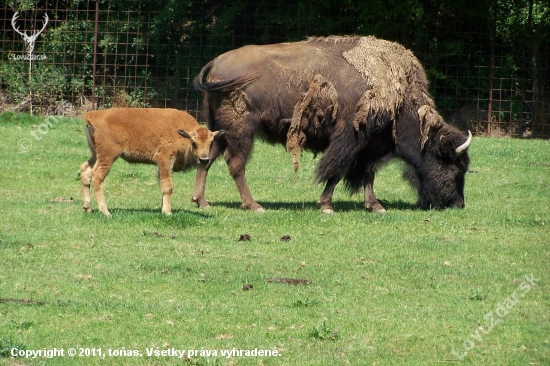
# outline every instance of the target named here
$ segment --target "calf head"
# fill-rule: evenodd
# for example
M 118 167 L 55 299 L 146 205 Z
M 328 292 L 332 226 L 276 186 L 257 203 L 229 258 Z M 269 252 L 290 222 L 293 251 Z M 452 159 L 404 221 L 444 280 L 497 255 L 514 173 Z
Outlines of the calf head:
M 204 127 L 199 127 L 194 130 L 189 132 L 189 133 L 183 130 L 178 130 L 178 132 L 181 136 L 190 140 L 191 146 L 191 151 L 193 155 L 194 161 L 197 165 L 206 167 L 210 162 L 210 154 L 214 141 L 222 136 L 226 132 L 223 130 L 212 132 Z
M 471 142 L 472 136 L 469 130 L 467 138 L 457 129 L 447 124 L 444 124 L 425 141 L 422 152 L 422 158 L 420 162 L 416 162 L 405 172 L 404 177 L 418 189 L 420 207 L 425 209 L 464 208 L 464 191 L 465 175 L 468 169 L 469 161 L 467 150 Z

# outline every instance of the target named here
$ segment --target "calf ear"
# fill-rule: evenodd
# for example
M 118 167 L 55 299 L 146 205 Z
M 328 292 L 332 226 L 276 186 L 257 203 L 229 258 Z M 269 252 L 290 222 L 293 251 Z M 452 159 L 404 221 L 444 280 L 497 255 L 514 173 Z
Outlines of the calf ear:
M 178 130 L 178 132 L 182 137 L 190 139 L 191 138 L 187 132 L 183 130 Z

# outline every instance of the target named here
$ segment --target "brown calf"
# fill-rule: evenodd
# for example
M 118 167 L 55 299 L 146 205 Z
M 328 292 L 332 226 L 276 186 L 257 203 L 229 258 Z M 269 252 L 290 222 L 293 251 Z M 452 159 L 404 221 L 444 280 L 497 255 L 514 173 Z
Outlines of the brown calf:
M 171 215 L 170 198 L 173 186 L 172 171 L 181 171 L 197 166 L 197 180 L 206 174 L 205 168 L 210 162 L 210 153 L 215 137 L 223 135 L 223 131 L 212 132 L 198 124 L 196 120 L 186 112 L 173 109 L 161 109 L 113 108 L 108 110 L 94 111 L 85 114 L 87 140 L 92 156 L 80 166 L 80 174 L 83 192 L 83 207 L 86 212 L 91 212 L 90 184 L 93 183 L 95 194 L 99 210 L 110 217 L 105 201 L 103 190 L 103 182 L 112 165 L 119 157 L 130 163 L 156 164 L 163 196 L 162 201 L 162 213 Z M 204 197 L 204 192 L 195 191 L 193 197 Z M 208 206 L 208 202 L 196 202 L 201 206 Z

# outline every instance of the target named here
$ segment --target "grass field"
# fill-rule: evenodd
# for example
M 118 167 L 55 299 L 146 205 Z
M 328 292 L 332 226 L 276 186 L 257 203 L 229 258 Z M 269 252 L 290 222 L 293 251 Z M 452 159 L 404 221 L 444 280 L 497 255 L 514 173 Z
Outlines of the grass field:
M 199 210 L 190 202 L 195 172 L 174 175 L 173 216 L 160 214 L 161 198 L 155 167 L 116 162 L 106 180 L 106 199 L 113 218 L 83 213 L 78 175 L 79 165 L 89 157 L 83 121 L 59 118 L 55 120 L 5 113 L 0 118 L 0 361 L 7 364 L 96 365 L 140 364 L 239 365 L 427 365 L 452 363 L 479 365 L 550 365 L 550 230 L 550 141 L 474 138 L 470 148 L 471 164 L 466 180 L 466 209 L 424 212 L 415 208 L 416 195 L 401 178 L 401 163 L 393 161 L 378 174 L 374 189 L 388 213 L 374 214 L 363 211 L 361 195 L 351 196 L 338 186 L 334 198 L 335 215 L 322 215 L 315 203 L 323 187 L 313 184 L 314 156 L 305 152 L 296 180 L 291 157 L 282 148 L 257 141 L 247 172 L 252 195 L 268 211 L 263 214 L 239 210 L 240 199 L 222 158 L 211 167 L 206 194 L 213 207 Z M 14 348 L 29 351 L 63 349 L 64 357 L 11 358 Z M 185 350 L 184 359 L 171 353 Z M 251 240 L 238 241 L 246 233 Z M 67 355 L 72 347 L 78 355 Z

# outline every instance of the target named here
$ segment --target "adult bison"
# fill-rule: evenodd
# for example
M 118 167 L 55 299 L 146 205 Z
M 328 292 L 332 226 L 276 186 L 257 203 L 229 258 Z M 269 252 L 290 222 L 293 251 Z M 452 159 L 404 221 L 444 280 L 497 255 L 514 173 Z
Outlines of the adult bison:
M 383 163 L 393 156 L 401 158 L 410 166 L 407 176 L 418 189 L 419 205 L 424 208 L 464 207 L 464 178 L 470 160 L 466 151 L 471 141 L 471 133 L 466 137 L 457 129 L 445 123 L 435 109 L 434 103 L 428 92 L 428 82 L 422 66 L 410 51 L 398 44 L 372 37 L 328 37 L 324 38 L 311 38 L 306 41 L 259 46 L 247 46 L 222 54 L 204 66 L 194 83 L 196 90 L 203 93 L 205 114 L 210 130 L 225 130 L 225 139 L 212 149 L 211 162 L 225 149 L 225 158 L 242 200 L 242 208 L 258 211 L 264 210 L 252 197 L 245 176 L 245 167 L 253 146 L 254 136 L 262 131 L 269 141 L 283 143 L 293 155 L 294 167 L 298 169 L 300 152 L 304 149 L 324 153 L 316 168 L 317 182 L 327 182 L 319 201 L 322 212 L 332 213 L 332 197 L 335 186 L 342 178 L 352 193 L 364 188 L 364 205 L 367 210 L 381 212 L 385 211 L 373 194 L 374 173 Z M 195 192 L 202 192 L 193 198 L 199 206 L 209 205 L 204 197 L 205 174 L 202 180 L 198 178 Z

